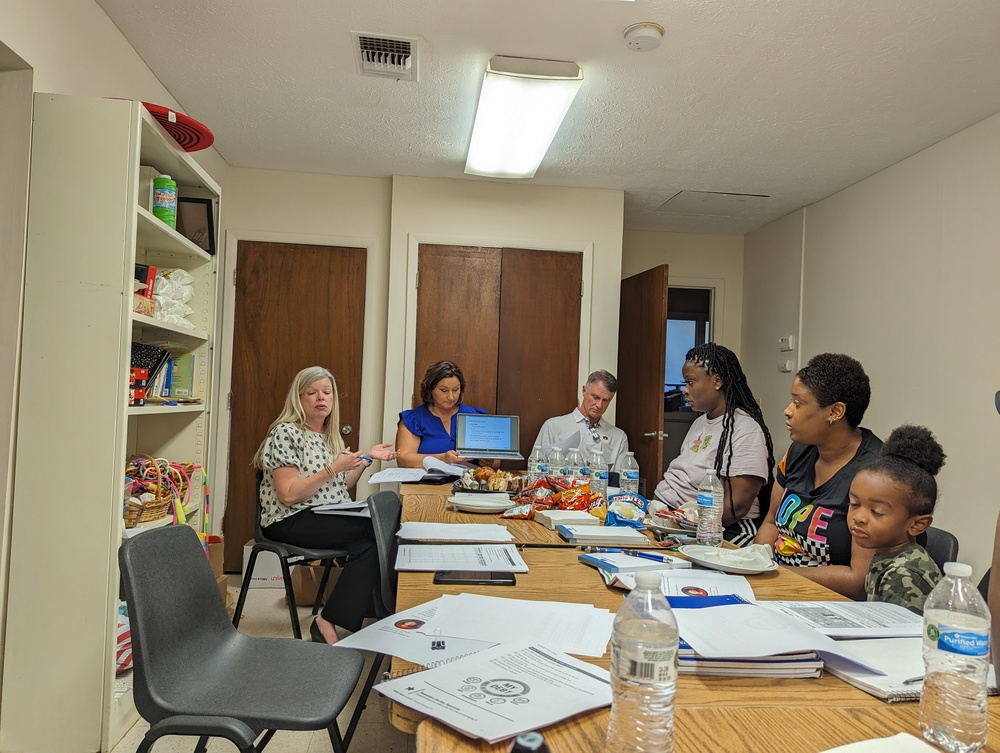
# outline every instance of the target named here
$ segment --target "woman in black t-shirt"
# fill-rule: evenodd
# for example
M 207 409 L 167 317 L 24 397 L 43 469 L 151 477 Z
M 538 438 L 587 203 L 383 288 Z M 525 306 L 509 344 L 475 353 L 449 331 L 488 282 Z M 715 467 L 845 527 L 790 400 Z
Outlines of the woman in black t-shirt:
M 827 353 L 815 356 L 797 374 L 791 386 L 791 401 L 784 412 L 792 444 L 778 465 L 769 511 L 754 541 L 772 546 L 777 563 L 802 567 L 799 574 L 851 598 L 865 599 L 864 580 L 873 551 L 854 546 L 846 520 L 849 490 L 855 473 L 878 456 L 882 443 L 873 433 L 859 426 L 870 400 L 870 382 L 860 363 L 847 355 Z

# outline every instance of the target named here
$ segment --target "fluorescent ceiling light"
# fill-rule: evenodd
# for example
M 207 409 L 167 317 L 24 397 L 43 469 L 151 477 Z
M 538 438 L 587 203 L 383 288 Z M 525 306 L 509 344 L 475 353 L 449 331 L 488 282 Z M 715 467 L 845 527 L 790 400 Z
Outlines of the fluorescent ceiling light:
M 576 63 L 495 56 L 488 63 L 478 107 L 465 172 L 474 175 L 509 178 L 532 178 L 580 87 L 583 77 L 580 67 Z

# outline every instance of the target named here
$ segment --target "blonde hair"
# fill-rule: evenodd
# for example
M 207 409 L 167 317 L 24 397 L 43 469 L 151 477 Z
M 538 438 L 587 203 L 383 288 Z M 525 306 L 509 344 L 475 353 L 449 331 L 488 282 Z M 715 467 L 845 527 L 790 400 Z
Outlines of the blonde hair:
M 324 441 L 334 458 L 344 451 L 345 445 L 339 431 L 340 420 L 339 413 L 339 396 L 336 382 L 331 372 L 324 367 L 314 366 L 301 370 L 294 378 L 287 393 L 281 414 L 270 425 L 264 440 L 259 447 L 252 461 L 254 467 L 263 469 L 262 458 L 264 447 L 270 434 L 277 425 L 284 423 L 292 423 L 301 428 L 305 428 L 305 415 L 301 402 L 301 396 L 311 384 L 328 378 L 332 386 L 333 396 L 330 415 L 325 419 L 323 433 Z

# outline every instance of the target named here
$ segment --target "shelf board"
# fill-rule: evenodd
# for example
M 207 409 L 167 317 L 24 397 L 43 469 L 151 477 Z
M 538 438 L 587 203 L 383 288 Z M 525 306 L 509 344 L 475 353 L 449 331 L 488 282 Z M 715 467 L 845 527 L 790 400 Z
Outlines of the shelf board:
M 146 254 L 152 254 L 178 256 L 203 263 L 210 263 L 213 257 L 194 243 L 160 220 L 142 206 L 136 206 L 137 220 L 136 226 L 137 240 L 137 247 L 145 250 Z
M 129 406 L 126 413 L 131 416 L 155 415 L 185 413 L 200 413 L 205 411 L 205 404 L 199 404 L 165 405 L 155 404 L 148 404 L 141 406 Z
M 146 328 L 151 328 L 171 335 L 180 336 L 203 342 L 208 341 L 208 335 L 205 331 L 187 329 L 155 318 L 136 313 L 132 313 L 133 332 L 136 326 L 140 326 Z

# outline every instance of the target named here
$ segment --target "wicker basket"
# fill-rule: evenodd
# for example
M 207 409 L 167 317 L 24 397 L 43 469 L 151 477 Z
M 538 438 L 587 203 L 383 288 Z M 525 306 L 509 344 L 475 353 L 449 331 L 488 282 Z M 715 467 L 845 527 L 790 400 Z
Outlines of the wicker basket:
M 139 454 L 130 457 L 125 470 L 146 492 L 152 493 L 155 497 L 152 501 L 141 503 L 130 500 L 125 503 L 124 519 L 126 528 L 131 528 L 139 523 L 157 520 L 166 516 L 175 500 L 174 493 L 169 482 L 164 476 L 159 461 L 147 455 Z

